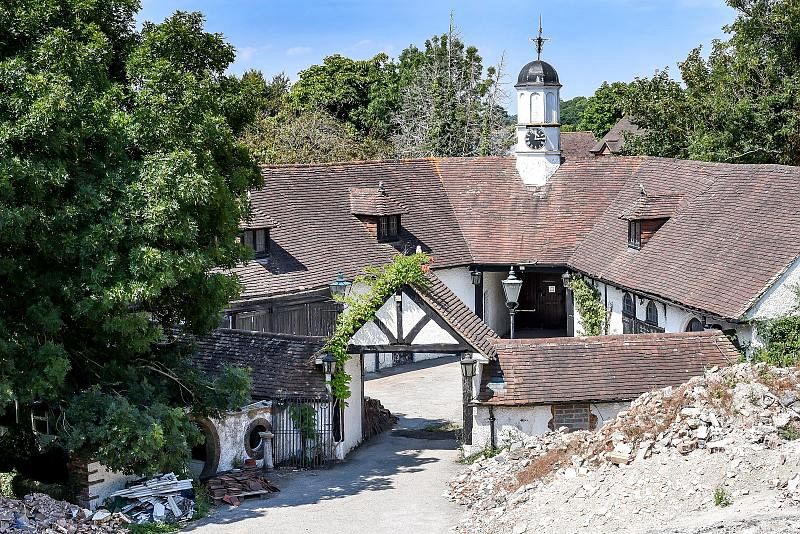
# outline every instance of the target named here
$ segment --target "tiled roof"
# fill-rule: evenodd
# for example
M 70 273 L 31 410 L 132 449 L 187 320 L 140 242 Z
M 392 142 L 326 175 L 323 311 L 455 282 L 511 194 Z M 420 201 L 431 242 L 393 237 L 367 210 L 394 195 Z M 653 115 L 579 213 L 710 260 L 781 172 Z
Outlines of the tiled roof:
M 800 252 L 800 241 L 797 236 L 800 224 L 800 168 L 774 165 L 725 164 L 655 158 L 646 158 L 569 259 L 569 266 L 593 277 L 682 304 L 724 318 L 736 319 L 742 317 L 774 280 L 790 266 Z M 683 193 L 682 205 L 639 251 L 627 246 L 627 223 L 618 216 L 635 204 L 642 187 L 651 195 Z
M 497 405 L 525 405 L 570 402 L 607 402 L 632 400 L 644 392 L 669 386 L 676 386 L 714 366 L 725 366 L 736 362 L 740 355 L 728 338 L 718 331 L 684 333 L 621 335 L 589 337 L 552 338 L 528 340 L 496 340 L 498 360 L 492 361 L 483 375 L 479 401 Z
M 393 198 L 386 193 L 384 184 L 381 182 L 380 187 L 366 188 L 350 188 L 351 213 L 358 215 L 385 216 L 403 214 L 408 213 L 408 209 L 404 205 Z
M 592 147 L 590 148 L 590 152 L 597 154 L 603 154 L 605 149 L 611 154 L 618 154 L 622 151 L 625 141 L 625 134 L 636 136 L 643 130 L 638 126 L 633 124 L 628 116 L 624 116 L 619 120 L 605 136 Z
M 449 289 L 432 271 L 426 274 L 430 284 L 426 291 L 418 290 L 420 297 L 434 310 L 460 335 L 478 351 L 490 358 L 496 358 L 496 352 L 493 340 L 498 338 L 497 334 L 469 309 L 464 302 Z
M 482 264 L 534 263 L 564 265 L 580 241 L 584 239 L 595 223 L 641 163 L 641 158 L 608 157 L 565 161 L 546 186 L 538 188 L 523 185 L 516 170 L 514 157 L 499 158 L 451 159 L 437 162 L 440 174 L 475 263 Z
M 290 398 L 323 398 L 327 396 L 324 373 L 314 365 L 315 355 L 324 345 L 324 338 L 255 332 L 225 329 L 218 329 L 208 336 L 195 340 L 195 351 L 193 355 L 193 363 L 199 369 L 212 375 L 218 372 L 225 365 L 242 367 L 251 369 L 252 385 L 251 395 L 254 400 Z
M 639 197 L 635 202 L 633 206 L 622 214 L 621 218 L 627 220 L 634 220 L 657 219 L 670 218 L 678 208 L 684 195 L 679 194 L 649 195 L 645 194 Z
M 594 157 L 591 150 L 597 141 L 593 133 L 589 131 L 582 131 L 578 132 L 561 132 L 562 158 L 566 161 L 573 161 L 576 159 L 590 158 Z

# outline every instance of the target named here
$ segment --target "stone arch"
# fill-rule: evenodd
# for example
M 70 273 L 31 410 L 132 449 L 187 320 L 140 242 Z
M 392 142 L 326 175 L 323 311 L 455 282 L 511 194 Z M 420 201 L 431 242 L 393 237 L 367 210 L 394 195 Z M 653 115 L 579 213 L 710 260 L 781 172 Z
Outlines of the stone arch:
M 203 461 L 202 468 L 198 469 L 199 473 L 197 477 L 202 478 L 210 477 L 217 473 L 219 467 L 220 455 L 220 441 L 218 433 L 214 424 L 208 418 L 198 418 L 193 420 L 205 437 L 205 442 L 197 446 L 192 449 L 192 470 L 194 471 L 195 462 Z
M 258 433 L 263 432 L 272 431 L 272 426 L 270 421 L 265 418 L 261 417 L 251 421 L 247 427 L 243 437 L 244 449 L 249 458 L 258 460 L 263 459 L 263 449 L 261 445 L 261 439 Z
M 705 330 L 702 322 L 696 317 L 692 317 L 687 323 L 684 329 L 685 332 L 701 332 Z

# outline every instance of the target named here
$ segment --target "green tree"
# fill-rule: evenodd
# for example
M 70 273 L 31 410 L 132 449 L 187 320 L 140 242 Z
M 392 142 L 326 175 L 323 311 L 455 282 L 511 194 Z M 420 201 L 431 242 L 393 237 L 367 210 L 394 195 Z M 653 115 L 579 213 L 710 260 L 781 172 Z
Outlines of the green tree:
M 603 82 L 592 97 L 587 98 L 577 129 L 581 131 L 592 131 L 597 138 L 603 137 L 617 122 L 624 114 L 628 88 L 625 82 L 615 82 L 611 83 Z
M 397 154 L 402 157 L 458 156 L 506 154 L 513 141 L 513 131 L 507 123 L 507 114 L 503 106 L 507 98 L 502 89 L 503 59 L 497 67 L 483 68 L 483 61 L 475 46 L 466 46 L 451 23 L 449 32 L 426 41 L 424 51 L 412 46 L 403 51 L 400 58 L 400 106 L 395 116 L 396 131 L 393 141 Z
M 223 77 L 220 84 L 223 95 L 223 109 L 230 125 L 236 135 L 240 135 L 246 127 L 255 122 L 261 116 L 275 116 L 286 108 L 290 86 L 289 79 L 283 73 L 275 75 L 268 83 L 260 71 L 251 70 L 246 72 L 240 77 L 233 75 Z
M 562 131 L 577 131 L 587 104 L 588 99 L 582 96 L 578 96 L 568 100 L 561 102 L 560 111 Z
M 683 87 L 661 72 L 651 79 L 636 80 L 629 108 L 639 125 L 646 129 L 646 134 L 626 145 L 627 152 L 722 162 L 800 164 L 800 3 L 793 0 L 728 0 L 728 4 L 739 12 L 736 21 L 724 29 L 731 37 L 713 43 L 708 59 L 703 58 L 700 47 L 694 50 L 679 64 Z M 667 124 L 671 125 L 667 132 L 658 130 Z
M 371 59 L 365 60 L 354 60 L 337 54 L 325 58 L 322 65 L 315 65 L 299 73 L 299 79 L 291 88 L 290 101 L 294 110 L 299 112 L 323 111 L 352 127 L 361 134 L 386 139 L 391 132 L 391 117 L 398 107 L 398 79 L 396 66 L 386 54 L 380 53 Z
M 146 23 L 137 33 L 134 16 L 140 5 L 134 0 L 9 0 L 0 5 L 0 402 L 43 400 L 62 409 L 58 430 L 70 448 L 119 470 L 144 473 L 182 467 L 192 446 L 202 439 L 184 409 L 210 416 L 246 401 L 250 377 L 241 369 L 231 369 L 212 379 L 192 370 L 185 350 L 168 335 L 178 326 L 190 333 L 203 334 L 217 324 L 220 311 L 238 291 L 237 281 L 219 271 L 243 261 L 248 254 L 237 242 L 238 222 L 247 212 L 246 192 L 259 183 L 259 173 L 246 148 L 237 141 L 229 121 L 236 108 L 227 104 L 221 82 L 235 53 L 220 35 L 205 33 L 200 14 L 177 13 L 161 24 Z
M 263 116 L 247 129 L 241 139 L 260 164 L 317 163 L 356 160 L 381 159 L 390 154 L 391 148 L 386 141 L 359 134 L 354 128 L 321 111 L 310 111 L 297 114 L 291 113 L 274 116 Z

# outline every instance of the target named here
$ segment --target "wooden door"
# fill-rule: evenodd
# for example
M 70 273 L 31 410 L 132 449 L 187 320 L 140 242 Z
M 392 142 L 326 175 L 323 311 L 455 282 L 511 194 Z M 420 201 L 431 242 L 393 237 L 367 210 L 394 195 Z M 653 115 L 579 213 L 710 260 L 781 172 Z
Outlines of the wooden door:
M 566 323 L 564 289 L 559 276 L 544 276 L 540 278 L 538 292 L 539 304 L 537 309 L 540 323 L 542 328 L 551 329 L 557 329 L 564 328 Z

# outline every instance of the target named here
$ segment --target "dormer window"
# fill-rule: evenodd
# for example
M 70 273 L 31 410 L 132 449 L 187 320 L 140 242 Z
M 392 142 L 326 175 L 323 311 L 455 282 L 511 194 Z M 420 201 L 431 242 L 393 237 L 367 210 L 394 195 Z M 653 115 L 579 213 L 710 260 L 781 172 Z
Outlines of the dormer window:
M 270 252 L 270 229 L 276 226 L 275 220 L 258 207 L 254 205 L 250 211 L 248 218 L 240 222 L 240 243 L 250 248 L 253 252 L 256 259 L 268 257 Z
M 641 248 L 641 220 L 633 220 L 628 222 L 628 245 L 630 248 L 639 249 Z
M 365 227 L 370 234 L 380 242 L 389 243 L 399 240 L 401 228 L 401 215 L 408 212 L 407 208 L 387 194 L 385 187 L 381 181 L 377 188 L 350 188 L 351 212 Z
M 268 228 L 262 228 L 258 229 L 248 229 L 243 231 L 240 235 L 240 242 L 252 249 L 256 258 L 263 258 L 269 256 L 269 250 L 270 236 Z
M 383 216 L 378 218 L 378 240 L 382 242 L 393 241 L 397 240 L 399 236 L 400 220 L 400 215 L 391 215 L 389 216 Z
M 647 195 L 643 185 L 640 185 L 640 195 L 632 207 L 622 214 L 620 218 L 628 222 L 628 247 L 637 250 L 643 247 L 653 236 L 673 215 L 679 209 L 683 195 L 679 194 L 653 195 Z

